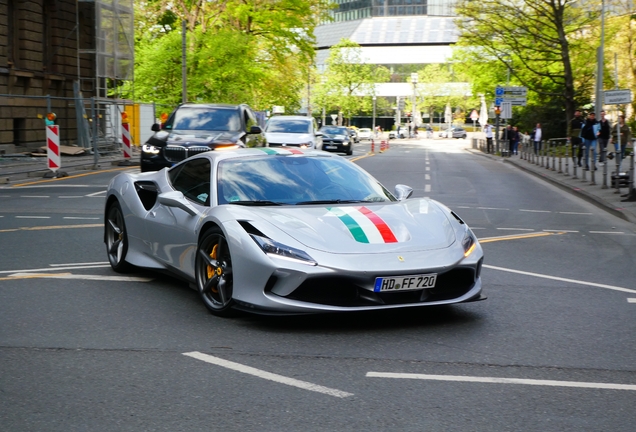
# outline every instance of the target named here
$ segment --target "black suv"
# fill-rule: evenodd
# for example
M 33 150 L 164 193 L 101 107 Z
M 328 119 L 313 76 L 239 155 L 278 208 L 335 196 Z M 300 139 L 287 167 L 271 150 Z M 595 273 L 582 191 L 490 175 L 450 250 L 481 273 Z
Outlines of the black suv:
M 171 166 L 191 156 L 202 152 L 226 148 L 247 147 L 262 147 L 266 145 L 265 137 L 258 123 L 256 115 L 248 105 L 244 104 L 235 105 L 223 104 L 202 104 L 186 103 L 179 106 L 169 117 L 163 125 L 153 124 L 152 129 L 155 133 L 141 148 L 141 172 L 154 171 Z

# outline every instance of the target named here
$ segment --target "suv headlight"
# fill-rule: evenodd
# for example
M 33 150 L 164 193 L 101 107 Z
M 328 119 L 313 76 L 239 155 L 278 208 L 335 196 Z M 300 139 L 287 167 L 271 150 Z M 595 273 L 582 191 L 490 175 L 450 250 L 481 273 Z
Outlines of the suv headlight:
M 142 152 L 155 155 L 160 153 L 160 147 L 158 147 L 148 144 L 144 144 L 142 147 Z

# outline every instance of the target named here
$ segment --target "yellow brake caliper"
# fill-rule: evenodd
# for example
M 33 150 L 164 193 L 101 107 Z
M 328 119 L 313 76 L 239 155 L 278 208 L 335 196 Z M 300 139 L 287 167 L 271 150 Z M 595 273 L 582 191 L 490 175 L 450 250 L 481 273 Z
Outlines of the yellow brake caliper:
M 220 277 L 222 273 L 222 269 L 219 265 L 216 269 L 209 265 L 207 267 L 207 275 L 208 279 L 209 279 L 213 277 L 215 273 Z M 218 244 L 215 244 L 213 247 L 211 252 L 209 256 L 213 259 L 217 261 L 217 252 Z M 217 293 L 216 287 L 215 287 L 211 289 L 212 292 Z

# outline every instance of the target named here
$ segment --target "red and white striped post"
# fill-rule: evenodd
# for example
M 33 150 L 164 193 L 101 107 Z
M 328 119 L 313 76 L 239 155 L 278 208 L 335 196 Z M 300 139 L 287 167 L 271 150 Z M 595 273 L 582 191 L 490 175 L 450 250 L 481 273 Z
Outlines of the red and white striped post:
M 374 141 L 375 140 L 371 139 L 371 153 L 374 153 L 375 152 L 374 147 Z
M 57 174 L 57 170 L 61 167 L 61 161 L 59 139 L 59 125 L 46 125 L 47 149 L 47 167 Z
M 125 111 L 122 115 L 122 144 L 123 156 L 125 160 L 130 160 L 132 157 L 131 143 L 130 126 L 128 120 L 128 116 Z

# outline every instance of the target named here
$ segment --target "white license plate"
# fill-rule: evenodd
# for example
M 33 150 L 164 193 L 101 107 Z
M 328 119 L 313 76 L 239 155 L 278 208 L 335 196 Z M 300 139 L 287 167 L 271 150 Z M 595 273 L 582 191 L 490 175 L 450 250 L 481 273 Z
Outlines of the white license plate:
M 437 274 L 427 274 L 423 275 L 414 275 L 395 277 L 376 278 L 374 288 L 374 292 L 400 291 L 422 289 L 435 287 Z
M 325 148 L 328 149 L 337 149 L 337 146 L 331 145 L 326 145 Z

